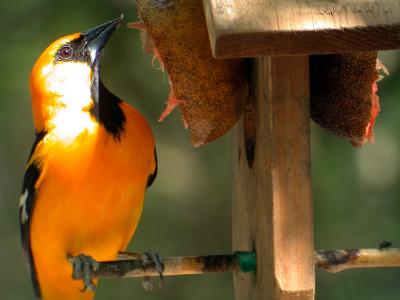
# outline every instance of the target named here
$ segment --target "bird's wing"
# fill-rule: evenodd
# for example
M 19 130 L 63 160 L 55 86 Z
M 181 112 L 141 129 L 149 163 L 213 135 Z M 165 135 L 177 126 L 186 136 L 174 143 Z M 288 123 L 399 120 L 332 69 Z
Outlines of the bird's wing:
M 153 173 L 149 175 L 147 183 L 147 188 L 151 186 L 156 178 L 158 169 L 158 165 L 157 156 L 156 150 L 154 150 L 155 162 L 155 168 Z
M 45 133 L 38 133 L 34 143 L 28 160 L 28 164 L 25 172 L 19 206 L 19 214 L 21 234 L 23 249 L 24 253 L 28 260 L 33 284 L 37 296 L 40 297 L 40 289 L 36 274 L 32 253 L 30 239 L 30 228 L 32 213 L 38 188 L 37 183 L 41 175 L 41 171 L 38 163 L 35 159 L 35 152 L 38 146 L 44 138 Z

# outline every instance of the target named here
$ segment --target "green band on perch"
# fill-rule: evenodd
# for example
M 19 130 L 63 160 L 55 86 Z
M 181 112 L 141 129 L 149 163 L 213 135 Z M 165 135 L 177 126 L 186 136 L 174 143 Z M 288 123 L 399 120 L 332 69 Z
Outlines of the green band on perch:
M 238 259 L 239 263 L 240 271 L 246 273 L 251 272 L 255 272 L 256 270 L 256 255 L 254 252 L 240 251 L 235 251 L 234 254 Z

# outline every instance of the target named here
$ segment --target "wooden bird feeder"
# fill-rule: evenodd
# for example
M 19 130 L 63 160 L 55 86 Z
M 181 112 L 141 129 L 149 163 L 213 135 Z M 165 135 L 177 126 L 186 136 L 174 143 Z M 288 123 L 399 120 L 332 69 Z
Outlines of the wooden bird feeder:
M 164 275 L 181 275 L 233 271 L 236 300 L 309 300 L 315 297 L 315 266 L 335 273 L 348 268 L 400 266 L 400 249 L 362 249 L 315 251 L 313 235 L 313 210 L 310 167 L 310 98 L 313 119 L 336 134 L 348 139 L 355 146 L 361 146 L 372 134 L 372 128 L 379 106 L 376 90 L 377 73 L 375 68 L 376 50 L 400 49 L 400 0 L 205 0 L 201 1 L 171 0 L 161 1 L 137 0 L 141 22 L 131 23 L 130 27 L 137 28 L 146 33 L 145 44 L 167 69 L 171 83 L 170 104 L 182 103 L 180 107 L 184 121 L 191 131 L 192 146 L 200 146 L 219 137 L 235 124 L 232 159 L 234 180 L 232 226 L 234 255 L 187 257 L 172 257 L 165 260 Z M 160 272 L 153 267 L 145 266 L 128 254 L 128 260 L 113 262 L 100 262 L 99 268 L 93 271 L 93 277 L 119 277 L 158 276 Z M 331 98 L 326 103 L 334 108 L 333 120 L 341 112 L 334 102 L 342 96 L 349 82 L 357 81 L 361 74 L 366 74 L 364 83 L 357 85 L 357 89 L 366 90 L 366 102 L 345 107 L 355 114 L 341 118 L 333 125 L 329 116 L 324 115 L 325 98 Z M 325 93 L 319 93 L 326 81 L 336 82 L 339 77 L 346 77 L 341 84 Z M 357 130 L 345 128 L 366 113 Z M 250 74 L 241 71 L 247 57 L 253 57 L 250 61 Z M 334 59 L 326 61 L 322 56 L 309 55 L 335 54 Z M 351 90 L 347 98 L 356 98 L 360 94 Z M 361 104 L 367 107 L 359 114 L 357 110 Z M 239 96 L 248 94 L 247 100 L 239 100 Z M 326 75 L 333 68 L 338 72 Z M 241 93 L 245 87 L 250 93 Z M 207 30 L 212 52 L 208 44 Z M 374 118 L 368 123 L 371 113 Z M 200 47 L 194 41 L 201 41 Z
M 400 0 L 347 0 L 335 1 L 313 0 L 245 0 L 241 1 L 223 0 L 203 0 L 213 55 L 217 58 L 254 57 L 251 93 L 254 99 L 248 101 L 245 113 L 235 129 L 233 161 L 234 176 L 233 207 L 233 249 L 257 252 L 257 270 L 256 274 L 234 273 L 236 300 L 263 299 L 315 299 L 315 265 L 313 231 L 313 219 L 310 166 L 310 82 L 309 55 L 383 50 L 400 48 Z

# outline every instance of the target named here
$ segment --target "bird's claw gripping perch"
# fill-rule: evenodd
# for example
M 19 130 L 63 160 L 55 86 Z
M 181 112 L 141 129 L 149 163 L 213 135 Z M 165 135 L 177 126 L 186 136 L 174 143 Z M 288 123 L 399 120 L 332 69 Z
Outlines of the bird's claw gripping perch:
M 142 264 L 143 268 L 150 266 L 155 268 L 159 274 L 159 283 L 158 287 L 161 287 L 163 282 L 163 274 L 165 267 L 164 268 L 163 258 L 157 253 L 150 252 L 146 252 L 141 256 Z M 154 280 L 152 279 L 148 276 L 144 276 L 142 279 L 142 284 L 144 289 L 148 291 L 154 290 Z
M 73 273 L 72 275 L 73 279 L 82 279 L 84 284 L 84 285 L 81 291 L 83 292 L 89 289 L 91 292 L 95 292 L 96 286 L 92 279 L 93 273 L 97 271 L 99 267 L 99 263 L 90 256 L 83 254 L 77 256 L 69 257 L 69 260 L 72 265 L 73 269 Z

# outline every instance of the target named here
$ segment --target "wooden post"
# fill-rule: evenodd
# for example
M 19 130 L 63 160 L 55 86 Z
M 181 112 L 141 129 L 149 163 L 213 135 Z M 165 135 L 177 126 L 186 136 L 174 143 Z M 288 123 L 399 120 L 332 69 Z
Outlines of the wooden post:
M 236 300 L 266 299 L 271 300 L 314 299 L 315 280 L 313 250 L 313 231 L 310 168 L 309 89 L 309 76 L 308 55 L 312 54 L 369 51 L 400 48 L 400 0 L 345 0 L 341 1 L 319 0 L 203 0 L 212 51 L 216 58 L 254 57 L 252 88 L 253 97 L 249 99 L 242 119 L 236 127 L 233 156 L 234 189 L 233 194 L 233 249 L 255 251 L 257 255 L 257 274 L 234 274 Z
M 249 102 L 244 116 L 236 128 L 233 159 L 234 188 L 233 213 L 233 249 L 242 250 L 255 250 L 257 254 L 257 275 L 238 273 L 234 275 L 236 300 L 261 299 L 314 299 L 314 259 L 312 209 L 310 178 L 309 109 L 309 86 L 308 57 L 263 57 L 254 60 L 254 75 L 253 82 L 254 102 Z

